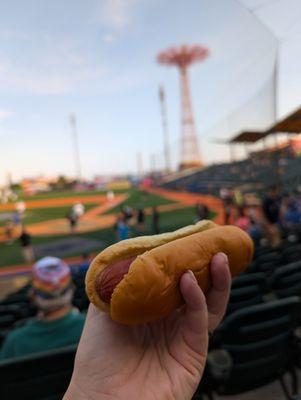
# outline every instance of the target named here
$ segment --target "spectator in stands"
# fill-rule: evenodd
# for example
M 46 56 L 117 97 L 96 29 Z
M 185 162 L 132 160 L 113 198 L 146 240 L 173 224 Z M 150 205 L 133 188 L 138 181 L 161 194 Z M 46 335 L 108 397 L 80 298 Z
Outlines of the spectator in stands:
M 82 257 L 82 261 L 76 266 L 73 268 L 71 268 L 72 272 L 78 272 L 79 275 L 84 277 L 85 276 L 90 264 L 91 260 L 89 253 L 85 252 L 84 252 L 81 257 Z
M 250 221 L 249 226 L 247 231 L 250 236 L 252 239 L 255 245 L 256 246 L 258 246 L 260 243 L 261 238 L 262 240 L 263 235 L 262 230 L 259 223 L 254 218 L 250 218 Z
M 230 224 L 230 222 L 232 211 L 232 201 L 229 197 L 228 199 L 224 201 L 224 224 L 226 225 Z
M 231 198 L 231 195 L 229 189 L 222 187 L 219 192 L 221 200 L 224 201 L 226 201 Z
M 160 232 L 160 223 L 159 225 L 160 215 L 157 207 L 153 207 L 152 214 L 152 219 L 153 233 L 155 234 L 159 234 Z
M 297 188 L 298 189 L 295 189 L 293 193 L 294 193 L 295 198 L 298 205 L 298 207 L 301 211 L 301 190 Z
M 32 245 L 32 238 L 31 236 L 23 226 L 22 228 L 22 232 L 19 238 L 21 244 L 22 252 L 23 257 L 25 262 L 29 263 L 33 262 L 34 258 L 34 253 Z
M 124 240 L 130 238 L 131 233 L 130 228 L 128 224 L 128 220 L 123 216 L 125 215 L 119 215 L 117 218 L 114 228 L 116 233 L 116 240 L 119 241 Z
M 284 213 L 284 225 L 289 228 L 297 224 L 301 223 L 301 211 L 298 206 L 298 204 L 295 200 L 294 198 L 290 198 L 285 212 Z
M 209 209 L 205 204 L 197 203 L 196 206 L 196 220 L 199 221 L 203 220 L 204 219 L 208 219 L 209 217 Z
M 128 206 L 124 205 L 126 206 L 122 206 L 122 208 L 123 220 L 127 222 L 128 223 L 133 218 L 134 214 L 132 207 Z
M 237 211 L 238 211 L 238 214 L 234 222 L 234 225 L 240 228 L 245 231 L 248 231 L 250 224 L 250 218 L 246 215 L 243 207 L 239 207 Z
M 94 306 L 90 305 L 85 326 L 77 352 L 73 375 L 68 389 L 63 400 L 73 400 L 82 399 L 97 400 L 106 398 L 127 399 L 172 399 L 191 400 L 203 374 L 206 361 L 208 345 L 208 329 L 211 333 L 219 324 L 225 312 L 230 291 L 231 281 L 227 258 L 224 254 L 220 253 L 212 258 L 211 267 L 212 287 L 205 297 L 198 285 L 193 273 L 189 270 L 181 276 L 180 289 L 186 306 L 167 317 L 151 324 L 128 326 L 116 323 L 109 318 L 107 314 L 98 311 Z
M 280 216 L 281 198 L 279 194 L 278 188 L 275 186 L 271 186 L 268 190 L 267 196 L 265 198 L 262 205 L 263 212 L 266 219 L 270 224 L 278 224 L 280 221 Z
M 60 259 L 52 257 L 45 257 L 34 264 L 32 272 L 32 284 L 31 295 L 34 302 L 38 309 L 38 313 L 37 317 L 30 320 L 22 327 L 16 329 L 9 334 L 6 339 L 0 352 L 0 360 L 23 356 L 34 353 L 45 351 L 78 343 L 84 323 L 85 317 L 72 307 L 73 290 L 74 292 L 69 266 Z
M 235 189 L 234 192 L 234 199 L 237 206 L 242 207 L 244 202 L 244 198 L 242 193 L 239 189 Z
M 281 242 L 281 236 L 279 226 L 281 222 L 280 219 L 281 202 L 281 198 L 279 194 L 278 186 L 273 186 L 268 189 L 268 193 L 263 202 L 262 207 L 263 212 L 265 219 L 264 227 L 267 236 L 270 242 L 273 247 L 277 247 Z

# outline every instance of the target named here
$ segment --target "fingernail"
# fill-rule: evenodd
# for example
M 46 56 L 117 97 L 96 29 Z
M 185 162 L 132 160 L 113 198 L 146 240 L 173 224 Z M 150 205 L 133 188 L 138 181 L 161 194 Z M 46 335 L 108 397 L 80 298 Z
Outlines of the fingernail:
M 194 274 L 191 270 L 187 270 L 187 272 L 188 272 L 190 276 L 193 281 L 196 281 L 196 278 Z
M 228 264 L 228 258 L 226 254 L 222 252 L 220 252 L 215 255 L 219 257 L 222 262 L 223 260 L 223 262 Z

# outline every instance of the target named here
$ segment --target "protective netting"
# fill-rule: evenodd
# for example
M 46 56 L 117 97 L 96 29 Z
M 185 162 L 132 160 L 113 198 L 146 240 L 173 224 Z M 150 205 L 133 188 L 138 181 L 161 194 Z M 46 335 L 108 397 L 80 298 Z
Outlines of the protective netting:
M 214 115 L 226 98 L 228 103 L 228 112 L 209 127 L 203 127 L 197 102 L 193 104 L 202 159 L 208 164 L 241 159 L 248 156 L 249 152 L 263 149 L 268 146 L 272 146 L 286 139 L 285 134 L 276 138 L 271 136 L 253 145 L 234 145 L 231 149 L 224 143 L 242 131 L 249 130 L 264 130 L 271 126 L 275 121 L 291 111 L 299 105 L 297 98 L 291 99 L 287 94 L 288 85 L 280 78 L 287 62 L 287 49 L 296 47 L 291 45 L 297 35 L 296 30 L 301 17 L 301 4 L 295 0 L 235 0 L 243 18 L 248 22 L 248 31 L 253 31 L 246 33 L 245 47 L 250 45 L 250 40 L 256 41 L 256 52 L 252 51 L 245 59 L 236 59 L 235 79 L 229 79 L 229 85 L 225 85 L 214 102 L 206 104 L 206 112 Z M 170 151 L 173 169 L 176 169 L 179 160 L 180 148 L 180 137 L 170 143 Z M 164 166 L 163 152 L 157 154 L 157 170 Z M 204 97 L 203 93 L 194 93 L 193 98 Z M 292 72 L 301 75 L 300 68 Z M 225 42 L 224 46 L 233 44 Z M 291 63 L 291 68 L 295 63 Z

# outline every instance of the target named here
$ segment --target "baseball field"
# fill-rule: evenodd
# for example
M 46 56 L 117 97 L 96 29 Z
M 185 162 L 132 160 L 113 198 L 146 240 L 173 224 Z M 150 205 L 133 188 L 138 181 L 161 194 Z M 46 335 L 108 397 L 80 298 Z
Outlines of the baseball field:
M 105 191 L 70 192 L 72 191 L 43 193 L 28 197 L 20 197 L 25 204 L 22 222 L 32 237 L 32 244 L 36 258 L 46 255 L 55 255 L 65 258 L 78 256 L 79 262 L 83 253 L 93 254 L 116 241 L 114 227 L 118 213 L 120 213 L 122 206 L 127 205 L 134 209 L 143 208 L 146 214 L 146 224 L 143 232 L 139 231 L 134 223 L 131 227 L 131 235 L 136 236 L 142 234 L 152 234 L 152 207 L 157 206 L 160 216 L 159 225 L 162 232 L 170 231 L 195 222 L 195 205 L 198 201 L 209 205 L 211 218 L 218 220 L 221 216 L 221 206 L 218 200 L 213 198 L 185 193 L 180 193 L 157 189 L 146 189 L 132 188 L 127 190 L 116 191 L 113 199 L 108 200 Z M 15 225 L 12 232 L 13 239 L 8 240 L 6 229 L 7 221 L 12 218 L 16 206 L 13 202 L 5 204 L 0 204 L 0 268 L 4 269 L 24 265 L 19 238 L 21 226 Z M 79 202 L 85 206 L 85 213 L 79 220 L 75 231 L 71 232 L 67 215 L 72 206 Z

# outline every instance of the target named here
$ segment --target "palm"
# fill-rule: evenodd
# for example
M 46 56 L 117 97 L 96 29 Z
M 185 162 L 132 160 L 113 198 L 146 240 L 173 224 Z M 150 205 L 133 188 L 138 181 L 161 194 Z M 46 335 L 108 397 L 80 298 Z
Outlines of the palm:
M 91 384 L 95 386 L 95 392 L 108 393 L 114 388 L 125 386 L 129 398 L 135 398 L 136 393 L 141 391 L 141 399 L 143 390 L 147 387 L 164 387 L 166 394 L 162 396 L 162 389 L 160 389 L 160 398 L 175 398 L 184 399 L 189 398 L 188 393 L 195 391 L 201 377 L 205 363 L 207 348 L 207 330 L 203 330 L 204 336 L 199 346 L 190 346 L 189 339 L 185 337 L 185 327 L 183 323 L 185 318 L 184 311 L 177 311 L 167 318 L 151 324 L 129 327 L 112 322 L 106 314 L 100 313 L 90 305 L 89 318 L 90 325 L 88 334 L 85 329 L 77 356 L 81 364 L 81 370 L 85 372 L 85 379 L 91 380 Z M 108 387 L 98 387 L 98 383 L 105 380 L 110 383 Z M 150 398 L 156 397 L 156 393 L 149 393 Z M 99 343 L 101 337 L 106 342 Z
M 176 399 L 187 400 L 191 398 L 201 378 L 204 368 L 207 354 L 208 338 L 208 330 L 214 330 L 224 314 L 229 294 L 230 282 L 229 270 L 225 259 L 215 256 L 212 261 L 211 268 L 212 288 L 205 298 L 194 277 L 186 273 L 182 277 L 180 283 L 181 292 L 186 304 L 181 310 L 177 310 L 168 317 L 147 325 L 125 326 L 112 321 L 108 315 L 98 311 L 94 306 L 90 305 L 84 331 L 77 352 L 74 372 L 69 389 L 66 394 L 65 399 L 88 398 L 93 400 L 108 399 L 114 398 L 119 399 Z

